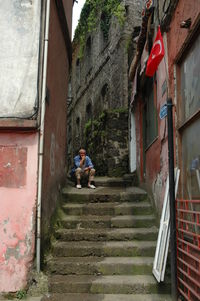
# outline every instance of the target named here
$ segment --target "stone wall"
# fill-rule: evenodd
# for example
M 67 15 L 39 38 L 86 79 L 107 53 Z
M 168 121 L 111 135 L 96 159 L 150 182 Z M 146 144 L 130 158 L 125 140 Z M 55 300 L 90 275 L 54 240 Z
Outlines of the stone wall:
M 72 164 L 73 158 L 79 148 L 85 144 L 85 137 L 84 128 L 90 119 L 95 120 L 105 111 L 124 108 L 128 109 L 128 44 L 134 30 L 140 24 L 140 20 L 143 0 L 133 1 L 121 1 L 125 4 L 126 20 L 123 26 L 119 25 L 117 18 L 113 16 L 111 22 L 108 39 L 105 39 L 99 23 L 94 31 L 88 34 L 86 41 L 85 50 L 82 58 L 79 58 L 79 44 L 74 47 L 73 55 L 71 81 L 72 100 L 69 105 L 68 116 L 68 147 L 69 145 L 68 161 Z M 118 135 L 109 139 L 110 143 L 110 149 L 117 148 L 120 139 Z M 126 149 L 128 149 L 128 134 L 127 130 L 128 124 L 128 118 L 126 118 L 126 129 L 121 130 L 121 135 L 126 138 Z M 115 125 L 111 126 L 112 122 L 111 120 L 105 131 L 115 129 Z M 111 165 L 114 161 L 110 157 Z M 123 164 L 128 168 L 128 163 Z M 102 13 L 99 13 L 99 20 Z M 118 159 L 121 160 L 121 154 Z M 115 164 L 118 164 L 116 158 Z
M 93 163 L 94 163 L 97 175 L 101 175 L 102 176 L 106 175 L 111 176 L 121 176 L 127 172 L 128 168 L 128 150 L 127 146 L 128 132 L 128 114 L 126 109 L 119 109 L 117 110 L 108 110 L 103 112 L 97 119 L 93 120 L 89 120 L 85 127 L 85 142 L 84 146 L 86 149 L 88 154 L 92 159 Z

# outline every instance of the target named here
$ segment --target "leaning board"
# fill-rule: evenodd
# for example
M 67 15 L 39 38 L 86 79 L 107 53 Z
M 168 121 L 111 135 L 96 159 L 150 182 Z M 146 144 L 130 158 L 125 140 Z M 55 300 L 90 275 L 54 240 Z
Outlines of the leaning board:
M 158 282 L 164 281 L 164 277 L 165 273 L 167 258 L 169 246 L 170 230 L 170 217 L 169 196 L 169 178 L 168 176 L 166 183 L 165 195 L 163 204 L 163 208 L 160 223 L 160 225 L 158 237 L 156 249 L 154 261 L 153 268 L 152 272 Z M 179 178 L 180 174 L 180 171 L 177 167 L 175 170 L 175 198 L 176 198 L 178 187 Z

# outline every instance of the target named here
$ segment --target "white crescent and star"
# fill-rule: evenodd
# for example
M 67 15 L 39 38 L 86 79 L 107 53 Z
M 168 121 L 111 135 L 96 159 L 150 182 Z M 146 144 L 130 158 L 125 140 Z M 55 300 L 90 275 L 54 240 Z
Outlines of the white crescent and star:
M 160 40 L 159 40 L 155 42 L 153 47 L 152 54 L 152 59 L 154 59 L 157 55 L 161 54 L 162 50 L 162 45 Z M 154 53 L 153 55 L 154 49 L 156 45 L 159 45 L 160 47 L 160 52 L 159 53 L 155 55 Z

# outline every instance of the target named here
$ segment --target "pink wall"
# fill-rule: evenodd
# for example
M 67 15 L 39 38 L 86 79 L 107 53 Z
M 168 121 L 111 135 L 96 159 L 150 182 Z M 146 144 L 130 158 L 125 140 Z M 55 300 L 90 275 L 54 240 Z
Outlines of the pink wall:
M 0 292 L 7 292 L 16 291 L 26 286 L 28 278 L 28 274 L 32 266 L 34 256 L 36 223 L 37 172 L 38 164 L 38 133 L 32 132 L 27 127 L 28 132 L 14 132 L 17 125 L 10 126 L 10 132 L 0 132 Z M 47 236 L 50 223 L 50 218 L 57 204 L 59 189 L 66 176 L 65 172 L 66 150 L 66 107 L 68 85 L 69 67 L 68 56 L 55 2 L 52 0 L 51 3 L 49 41 L 48 66 L 47 71 L 47 85 L 49 89 L 49 101 L 46 105 L 43 174 L 42 203 L 42 230 Z M 70 33 L 71 29 L 72 0 L 65 0 L 64 3 Z M 42 234 L 42 242 L 43 248 L 46 237 Z M 25 125 L 21 126 L 26 129 Z
M 28 271 L 32 263 L 35 241 L 35 226 L 36 204 L 37 180 L 37 167 L 38 133 L 7 133 L 0 133 L 0 220 L 0 292 L 16 291 L 23 288 L 26 284 Z

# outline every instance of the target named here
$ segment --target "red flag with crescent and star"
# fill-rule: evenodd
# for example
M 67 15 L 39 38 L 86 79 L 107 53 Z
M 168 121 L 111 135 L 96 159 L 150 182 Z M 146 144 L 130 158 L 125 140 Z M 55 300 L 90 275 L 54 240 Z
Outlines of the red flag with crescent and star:
M 163 39 L 161 34 L 160 27 L 159 25 L 157 35 L 153 44 L 151 52 L 149 58 L 147 62 L 146 72 L 146 76 L 152 77 L 155 73 L 159 65 L 165 54 Z

